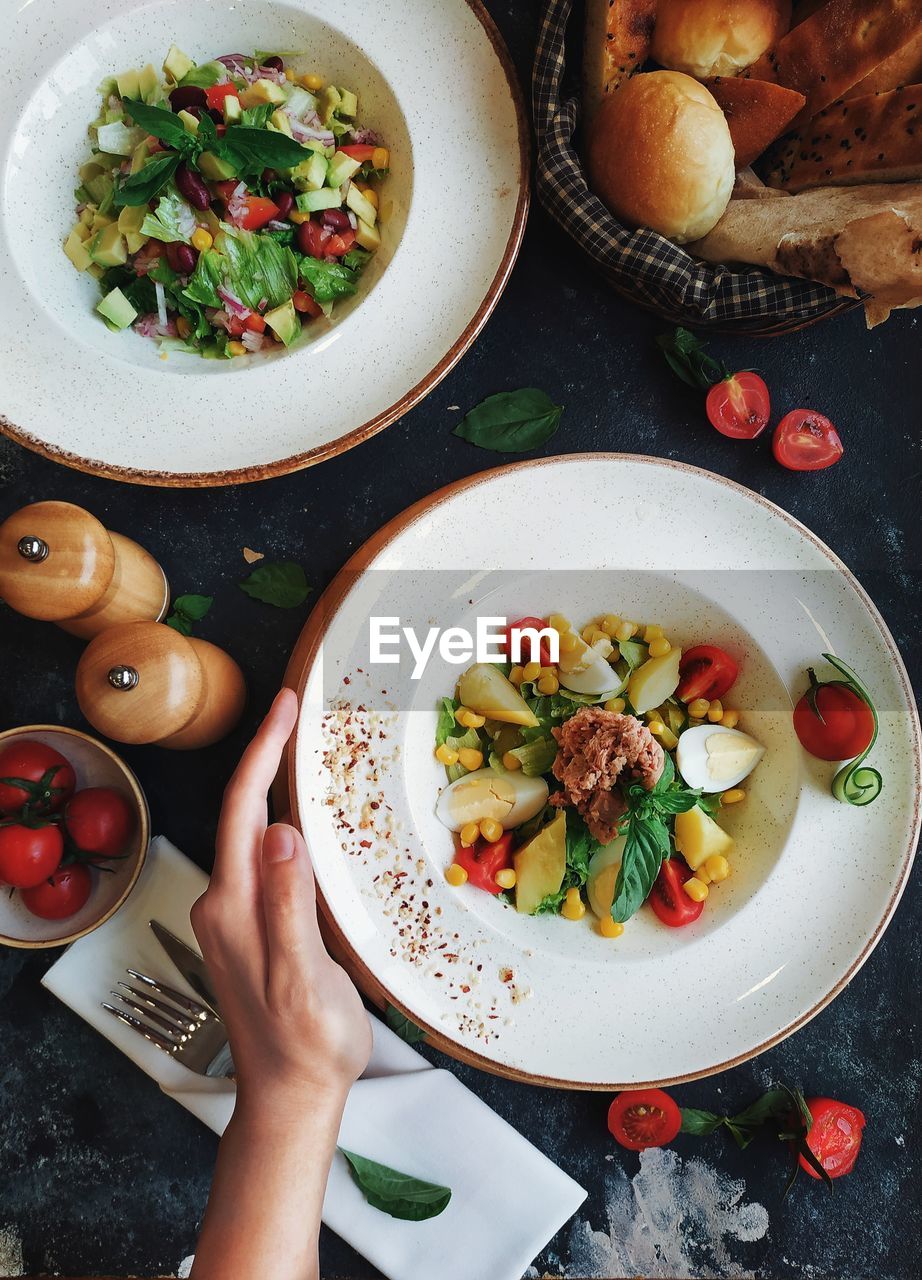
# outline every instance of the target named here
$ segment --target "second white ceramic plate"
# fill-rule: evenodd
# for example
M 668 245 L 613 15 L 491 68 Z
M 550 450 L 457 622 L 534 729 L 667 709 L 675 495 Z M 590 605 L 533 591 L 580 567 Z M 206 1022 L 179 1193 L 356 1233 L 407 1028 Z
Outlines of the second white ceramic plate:
M 528 201 L 528 125 L 507 52 L 479 0 L 381 0 L 372 7 L 360 0 L 124 0 L 32 0 L 9 15 L 0 34 L 0 75 L 14 89 L 0 125 L 0 310 L 0 429 L 30 447 L 72 466 L 124 480 L 183 486 L 234 483 L 284 473 L 340 453 L 388 425 L 433 388 L 473 341 L 502 291 L 521 241 Z M 354 299 L 339 307 L 332 326 L 318 320 L 309 340 L 288 352 L 218 362 L 174 354 L 162 361 L 156 344 L 129 331 L 113 335 L 93 312 L 100 295 L 95 281 L 73 270 L 61 247 L 74 219 L 76 169 L 89 155 L 86 127 L 98 112 L 100 80 L 127 67 L 161 62 L 173 42 L 200 62 L 222 53 L 272 48 L 301 51 L 288 61 L 358 91 L 362 123 L 380 131 L 393 157 L 386 193 L 394 208 L 382 229 L 383 242 Z

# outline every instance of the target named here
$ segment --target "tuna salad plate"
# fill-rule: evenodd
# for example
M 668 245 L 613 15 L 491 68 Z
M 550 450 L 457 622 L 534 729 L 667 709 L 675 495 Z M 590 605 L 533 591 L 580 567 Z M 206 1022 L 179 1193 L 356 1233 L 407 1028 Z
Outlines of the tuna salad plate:
M 797 1029 L 842 990 L 880 939 L 905 885 L 919 831 L 920 741 L 918 717 L 903 665 L 887 627 L 853 574 L 812 533 L 762 497 L 691 466 L 628 455 L 592 454 L 508 466 L 458 482 L 398 516 L 355 555 L 315 606 L 287 673 L 303 700 L 287 781 L 293 811 L 309 837 L 330 944 L 365 992 L 455 1057 L 518 1079 L 563 1087 L 612 1088 L 695 1078 L 752 1057 Z M 612 536 L 589 538 L 586 522 Z
M 341 452 L 387 426 L 432 389 L 471 344 L 499 298 L 519 250 L 528 204 L 529 141 L 522 97 L 507 53 L 480 0 L 381 0 L 372 23 L 361 0 L 258 0 L 105 4 L 60 0 L 17 6 L 0 36 L 0 59 L 10 81 L 26 88 L 0 122 L 0 304 L 5 321 L 0 342 L 0 429 L 29 447 L 84 470 L 130 481 L 182 486 L 236 483 L 288 472 Z M 234 397 L 246 412 L 215 412 L 215 377 L 234 378 Z M 60 387 L 68 387 L 67 413 L 61 413 Z

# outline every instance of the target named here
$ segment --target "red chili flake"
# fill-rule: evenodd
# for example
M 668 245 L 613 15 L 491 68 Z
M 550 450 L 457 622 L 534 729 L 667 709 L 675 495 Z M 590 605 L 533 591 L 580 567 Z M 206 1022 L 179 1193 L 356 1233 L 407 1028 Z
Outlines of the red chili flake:
M 359 843 L 360 847 L 365 848 L 372 848 L 372 842 L 368 840 L 361 840 Z

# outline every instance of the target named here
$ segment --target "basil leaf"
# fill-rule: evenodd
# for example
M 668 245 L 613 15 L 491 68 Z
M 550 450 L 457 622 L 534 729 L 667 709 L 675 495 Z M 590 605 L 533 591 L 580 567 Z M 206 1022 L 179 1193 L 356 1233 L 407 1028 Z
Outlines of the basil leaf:
M 409 1045 L 416 1045 L 425 1039 L 426 1032 L 419 1027 L 392 1005 L 387 1003 L 385 1013 L 385 1019 L 388 1027 Z
M 559 425 L 563 406 L 554 404 L 544 392 L 534 388 L 526 388 L 515 391 L 500 393 L 489 397 L 471 410 L 454 429 L 453 434 L 479 447 L 499 452 L 522 452 L 538 448 L 554 435 Z
M 611 911 L 612 919 L 623 924 L 634 915 L 649 895 L 664 859 L 669 856 L 671 847 L 668 830 L 662 819 L 656 816 L 647 817 L 638 812 L 631 812 L 628 817 L 627 836 L 621 865 L 617 877 Z
M 312 588 L 307 584 L 303 568 L 295 562 L 282 562 L 280 563 L 262 563 L 245 579 L 239 583 L 240 588 L 251 597 L 280 608 L 294 608 L 303 604 Z
M 688 330 L 679 326 L 672 334 L 659 334 L 656 341 L 672 371 L 687 385 L 696 389 L 707 391 L 716 383 L 730 376 L 730 371 L 724 363 L 715 360 L 706 353 L 705 346 Z
M 196 135 L 196 139 L 202 149 L 214 152 L 219 148 L 219 140 L 214 122 L 208 113 L 203 113 L 199 121 L 199 127 Z
M 120 180 L 113 189 L 112 202 L 117 207 L 146 205 L 174 175 L 182 158 L 177 152 L 160 154 L 146 164 L 136 173 Z
M 275 109 L 272 103 L 264 103 L 250 108 L 246 108 L 242 111 L 241 120 L 242 125 L 264 130 L 269 118 Z
M 168 109 L 129 99 L 124 99 L 124 107 L 135 123 L 152 135 L 174 147 L 181 152 L 193 152 L 199 149 L 196 139 L 186 131 L 178 115 Z
M 300 143 L 284 134 L 246 125 L 231 125 L 227 129 L 222 142 L 222 149 L 230 154 L 232 164 L 241 161 L 241 166 L 263 168 L 276 168 L 283 169 L 295 167 L 306 157 L 306 150 Z
M 681 1115 L 682 1119 L 681 1132 L 697 1136 L 706 1136 L 714 1132 L 725 1123 L 725 1117 L 709 1111 L 693 1108 L 681 1108 Z
M 447 1206 L 452 1194 L 449 1188 L 418 1179 L 340 1147 L 340 1151 L 350 1165 L 353 1178 L 362 1191 L 368 1203 L 395 1218 L 411 1221 L 422 1221 L 440 1215 Z

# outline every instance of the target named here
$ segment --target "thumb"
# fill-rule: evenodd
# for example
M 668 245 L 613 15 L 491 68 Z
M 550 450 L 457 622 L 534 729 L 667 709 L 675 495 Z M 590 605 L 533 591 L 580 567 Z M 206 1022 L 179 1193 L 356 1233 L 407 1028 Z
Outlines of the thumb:
M 322 947 L 317 919 L 314 876 L 306 846 L 301 833 L 288 824 L 277 823 L 267 828 L 263 839 L 262 884 L 270 973 L 275 966 L 287 967 L 299 959 L 310 960 Z

